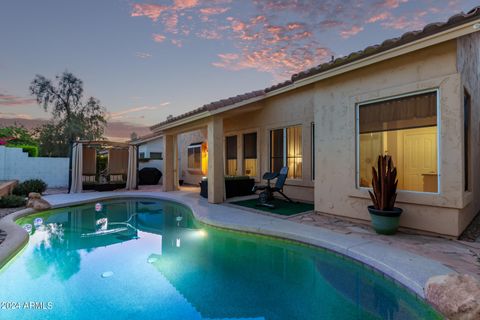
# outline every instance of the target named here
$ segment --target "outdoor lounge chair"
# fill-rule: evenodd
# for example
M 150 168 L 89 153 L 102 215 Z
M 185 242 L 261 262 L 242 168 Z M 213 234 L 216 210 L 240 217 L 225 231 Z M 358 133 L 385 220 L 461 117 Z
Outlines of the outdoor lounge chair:
M 261 179 L 267 180 L 267 185 L 257 185 L 253 187 L 252 191 L 255 192 L 258 190 L 264 190 L 259 194 L 258 205 L 274 208 L 274 206 L 271 202 L 273 198 L 274 193 L 277 192 L 283 196 L 286 200 L 292 203 L 294 202 L 287 196 L 283 193 L 283 189 L 288 173 L 288 167 L 282 167 L 279 173 L 269 172 L 264 173 Z M 277 178 L 275 185 L 272 188 L 270 185 L 270 181 Z

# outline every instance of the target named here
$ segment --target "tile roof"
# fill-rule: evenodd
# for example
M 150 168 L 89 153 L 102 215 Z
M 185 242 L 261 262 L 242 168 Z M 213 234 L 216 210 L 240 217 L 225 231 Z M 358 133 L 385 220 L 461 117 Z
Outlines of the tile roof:
M 461 12 L 452 16 L 445 22 L 431 23 L 425 26 L 422 30 L 406 32 L 402 36 L 386 40 L 379 44 L 370 46 L 362 50 L 351 53 L 346 56 L 337 58 L 329 62 L 321 64 L 317 66 L 293 75 L 291 79 L 264 89 L 243 94 L 209 103 L 201 107 L 175 117 L 171 117 L 166 120 L 151 127 L 151 130 L 187 117 L 207 111 L 212 111 L 236 104 L 237 103 L 265 95 L 270 92 L 289 86 L 298 81 L 353 62 L 406 44 L 467 23 L 480 17 L 480 5 L 465 13 Z

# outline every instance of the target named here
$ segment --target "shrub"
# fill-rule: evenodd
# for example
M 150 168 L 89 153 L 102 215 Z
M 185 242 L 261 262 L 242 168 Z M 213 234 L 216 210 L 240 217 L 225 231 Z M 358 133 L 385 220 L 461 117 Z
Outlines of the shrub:
M 39 179 L 31 179 L 23 182 L 18 185 L 14 188 L 12 192 L 14 195 L 23 196 L 28 196 L 29 192 L 34 192 L 42 194 L 46 189 L 47 185 L 43 180 Z
M 31 157 L 38 157 L 39 150 L 37 146 L 31 145 L 16 145 L 13 147 L 22 148 L 23 152 L 27 152 L 30 158 Z
M 13 195 L 9 195 L 0 198 L 0 208 L 13 208 L 20 207 L 25 205 L 26 201 L 25 197 L 21 196 Z

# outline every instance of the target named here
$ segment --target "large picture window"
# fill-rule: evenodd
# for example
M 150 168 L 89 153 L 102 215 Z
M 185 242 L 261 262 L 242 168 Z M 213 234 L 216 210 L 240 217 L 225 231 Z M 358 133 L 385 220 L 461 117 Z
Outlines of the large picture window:
M 237 136 L 229 136 L 227 137 L 226 138 L 226 174 L 229 175 L 233 176 L 237 174 Z
M 200 170 L 202 169 L 201 156 L 202 143 L 194 143 L 188 146 L 188 169 L 191 170 Z
M 270 136 L 270 170 L 278 173 L 283 166 L 288 166 L 289 169 L 288 178 L 294 179 L 298 179 L 302 178 L 302 126 L 294 126 L 292 127 L 272 130 Z
M 243 134 L 243 146 L 244 168 L 244 174 L 253 177 L 257 176 L 257 132 L 253 133 Z
M 372 173 L 372 166 L 376 167 L 378 154 L 387 154 L 391 156 L 397 169 L 398 189 L 403 190 L 426 192 L 438 192 L 438 155 L 437 142 L 438 138 L 437 127 L 437 91 L 429 92 L 386 100 L 372 103 L 360 104 L 358 108 L 359 156 L 358 154 L 359 187 L 371 187 Z

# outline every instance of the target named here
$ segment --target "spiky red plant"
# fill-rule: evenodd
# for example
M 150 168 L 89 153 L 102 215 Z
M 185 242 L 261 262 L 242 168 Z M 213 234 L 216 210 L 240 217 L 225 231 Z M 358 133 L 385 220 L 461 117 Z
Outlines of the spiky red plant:
M 372 181 L 373 193 L 369 191 L 370 196 L 372 200 L 375 209 L 380 210 L 389 211 L 393 210 L 396 199 L 396 192 L 398 181 L 396 177 L 397 175 L 397 171 L 393 163 L 391 156 L 385 155 L 386 156 L 379 155 L 378 160 L 378 174 L 376 168 L 372 167 L 373 176 Z

